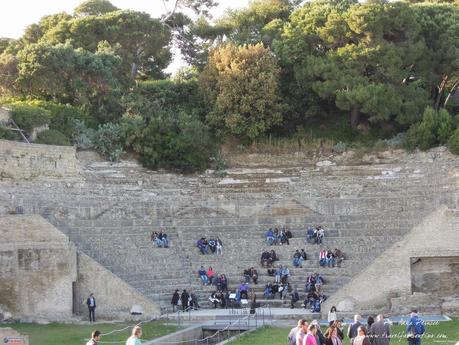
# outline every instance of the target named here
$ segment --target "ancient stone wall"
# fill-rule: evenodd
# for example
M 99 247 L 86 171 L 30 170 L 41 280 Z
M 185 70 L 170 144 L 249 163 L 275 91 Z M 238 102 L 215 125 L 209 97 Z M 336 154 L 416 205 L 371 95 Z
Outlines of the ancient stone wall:
M 55 321 L 70 318 L 72 314 L 72 282 L 76 280 L 76 247 L 68 241 L 67 237 L 58 231 L 40 216 L 34 215 L 26 216 L 10 216 L 0 217 L 0 304 L 12 313 L 14 317 L 29 320 L 34 320 L 42 318 Z
M 50 145 L 30 144 L 12 141 L 0 140 L 0 180 L 5 179 L 14 180 L 35 179 L 39 178 L 44 179 L 52 177 L 56 178 L 63 177 L 70 180 L 78 176 L 79 170 L 76 158 L 76 151 L 74 147 L 68 146 L 56 146 Z
M 96 318 L 109 319 L 131 319 L 131 311 L 133 306 L 139 306 L 142 314 L 139 318 L 148 319 L 160 315 L 160 308 L 155 304 L 141 294 L 126 282 L 119 278 L 85 254 L 80 252 L 78 255 L 78 271 L 77 294 L 77 301 L 79 301 L 77 308 L 79 313 L 86 315 L 88 311 L 86 304 L 86 300 L 90 293 L 94 293 L 97 305 L 96 312 Z
M 327 311 L 334 304 L 340 312 L 381 312 L 402 313 L 407 312 L 412 308 L 416 307 L 423 311 L 433 311 L 438 312 L 442 310 L 442 301 L 436 298 L 437 305 L 432 305 L 433 297 L 439 297 L 445 293 L 434 296 L 436 291 L 429 291 L 427 298 L 421 298 L 420 294 L 413 294 L 412 287 L 412 276 L 411 269 L 412 263 L 418 261 L 419 257 L 440 260 L 459 256 L 459 233 L 458 229 L 459 219 L 456 214 L 445 207 L 441 207 L 425 218 L 422 223 L 415 227 L 401 240 L 396 242 L 388 249 L 367 266 L 362 262 L 362 272 L 357 275 L 347 284 L 341 288 L 325 303 L 323 311 Z M 455 295 L 448 287 L 449 297 Z M 457 277 L 452 276 L 450 281 L 457 281 Z
M 150 318 L 159 314 L 159 308 L 129 285 L 84 254 L 77 252 L 75 245 L 69 241 L 68 237 L 58 230 L 39 215 L 12 215 L 0 217 L 0 310 L 6 310 L 12 314 L 13 318 L 32 321 L 42 319 L 53 321 L 69 320 L 73 317 L 74 306 L 77 312 L 87 313 L 86 299 L 91 291 L 97 298 L 97 316 L 107 319 L 129 319 L 131 310 L 134 305 L 139 306 L 143 313 L 143 318 Z M 73 290 L 75 282 L 75 295 Z

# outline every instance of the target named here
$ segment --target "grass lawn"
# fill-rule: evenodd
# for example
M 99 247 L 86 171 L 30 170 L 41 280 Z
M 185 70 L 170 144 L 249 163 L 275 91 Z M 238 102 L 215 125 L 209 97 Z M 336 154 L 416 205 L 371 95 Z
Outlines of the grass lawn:
M 54 323 L 46 325 L 18 323 L 14 324 L 3 325 L 0 327 L 10 327 L 15 329 L 24 335 L 28 335 L 30 345 L 84 345 L 89 338 L 92 331 L 96 329 L 103 333 L 107 333 L 114 330 L 129 327 L 129 328 L 121 332 L 118 332 L 102 337 L 101 342 L 113 342 L 124 345 L 127 338 L 130 336 L 132 328 L 136 323 L 131 322 L 127 323 L 108 323 L 92 325 L 79 325 Z M 164 321 L 156 321 L 148 323 L 142 324 L 143 335 L 142 340 L 150 340 L 168 334 L 177 330 L 177 326 L 164 325 Z
M 459 342 L 459 319 L 455 319 L 452 321 L 444 322 L 440 322 L 436 324 L 430 324 L 426 325 L 426 338 L 421 341 L 421 345 L 454 345 Z M 231 342 L 231 345 L 282 345 L 287 344 L 287 336 L 291 328 L 265 327 L 246 335 L 244 335 L 238 340 Z M 404 331 L 404 326 L 400 325 L 392 326 L 392 334 L 400 335 L 400 336 L 391 340 L 390 344 L 407 344 Z M 345 339 L 343 345 L 349 345 L 349 339 Z M 326 330 L 322 325 L 322 331 Z M 347 331 L 347 325 L 344 330 Z M 292 327 L 295 325 L 292 322 Z

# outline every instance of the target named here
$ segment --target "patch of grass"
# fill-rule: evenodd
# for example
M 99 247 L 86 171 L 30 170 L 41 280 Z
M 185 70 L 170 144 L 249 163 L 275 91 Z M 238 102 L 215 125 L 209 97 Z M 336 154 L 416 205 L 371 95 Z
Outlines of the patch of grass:
M 132 329 L 135 324 L 133 321 L 128 323 L 109 323 L 90 325 L 85 325 L 65 324 L 53 323 L 46 325 L 19 323 L 3 325 L 1 327 L 11 327 L 23 334 L 29 336 L 29 343 L 33 345 L 80 345 L 85 344 L 93 330 L 98 330 L 103 333 L 107 333 L 117 329 L 128 327 L 126 330 L 102 337 L 102 342 L 116 342 L 124 345 L 126 340 L 131 334 Z M 179 328 L 171 325 L 165 325 L 163 321 L 156 321 L 148 323 L 142 324 L 143 333 L 142 338 L 143 341 L 163 336 L 170 333 L 174 332 Z
M 435 323 L 426 325 L 425 339 L 421 340 L 421 344 L 426 345 L 455 345 L 459 340 L 459 319 L 453 319 L 452 321 Z M 264 327 L 247 335 L 242 335 L 240 339 L 231 342 L 231 345 L 279 345 L 287 343 L 287 336 L 291 328 Z M 398 335 L 398 337 L 392 339 L 390 344 L 407 344 L 405 333 L 405 326 L 401 325 L 394 325 L 391 330 L 393 335 Z M 349 339 L 345 338 L 343 345 L 350 345 Z M 322 331 L 324 332 L 326 328 L 322 325 Z M 347 325 L 345 328 L 345 334 L 347 330 Z M 292 322 L 292 327 L 294 326 L 294 322 Z

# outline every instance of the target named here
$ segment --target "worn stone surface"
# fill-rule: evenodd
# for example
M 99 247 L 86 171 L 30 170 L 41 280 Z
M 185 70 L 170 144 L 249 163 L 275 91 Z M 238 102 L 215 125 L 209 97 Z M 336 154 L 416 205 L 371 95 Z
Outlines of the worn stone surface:
M 459 219 L 455 212 L 451 212 L 443 206 L 426 217 L 422 222 L 405 235 L 403 239 L 394 244 L 365 268 L 350 282 L 340 289 L 325 303 L 324 310 L 328 310 L 331 305 L 337 305 L 342 301 L 353 297 L 357 302 L 355 308 L 359 310 L 378 312 L 389 312 L 396 313 L 405 312 L 410 308 L 417 307 L 422 310 L 440 312 L 441 297 L 445 295 L 439 287 L 428 294 L 419 293 L 412 295 L 411 264 L 420 257 L 439 261 L 442 256 L 445 261 L 451 260 L 455 262 L 459 256 L 459 233 L 458 229 Z M 452 291 L 446 286 L 449 296 L 457 294 L 458 290 Z M 457 281 L 456 272 L 448 281 L 453 282 Z M 432 236 L 432 229 L 435 229 L 435 236 Z M 390 298 L 398 295 L 399 297 Z
M 5 310 L 2 317 L 34 321 L 42 320 L 59 321 L 71 319 L 73 312 L 73 299 L 77 302 L 76 309 L 86 315 L 87 308 L 85 303 L 90 291 L 96 294 L 98 303 L 97 316 L 106 319 L 130 319 L 130 309 L 134 304 L 141 305 L 144 311 L 144 317 L 151 317 L 159 314 L 159 308 L 132 287 L 83 253 L 77 254 L 76 248 L 67 237 L 39 215 L 12 215 L 0 217 L 0 310 Z M 76 282 L 75 296 L 72 291 L 72 282 Z
M 419 257 L 412 260 L 411 269 L 411 273 L 412 289 L 413 293 L 419 292 L 432 294 L 438 296 L 449 296 L 459 292 L 459 256 L 453 257 L 441 256 L 439 257 Z M 437 236 L 438 234 L 436 230 L 434 234 L 432 231 L 432 236 Z
M 72 282 L 76 280 L 76 247 L 68 241 L 67 237 L 58 231 L 50 224 L 43 220 L 41 216 L 33 215 L 25 215 L 23 216 L 5 216 L 0 218 L 0 305 L 5 305 L 15 318 L 45 318 L 56 321 L 68 318 L 72 315 Z
M 96 314 L 96 318 L 106 319 L 132 319 L 131 312 L 132 306 L 137 306 L 134 310 L 141 310 L 143 313 L 141 319 L 151 319 L 152 317 L 160 315 L 160 307 L 141 294 L 126 282 L 115 276 L 105 268 L 83 253 L 78 253 L 78 274 L 77 287 L 78 295 L 77 300 L 79 301 L 78 310 L 81 314 L 86 315 L 88 311 L 86 301 L 90 293 L 94 293 L 97 303 Z
M 64 177 L 69 180 L 78 176 L 78 166 L 75 154 L 75 148 L 68 146 L 59 146 L 32 144 L 3 140 L 0 139 L 0 181 L 5 179 L 12 180 L 35 179 L 44 179 L 52 177 Z
M 287 225 L 294 234 L 291 245 L 276 247 L 281 264 L 290 266 L 292 253 L 297 248 L 305 248 L 308 256 L 302 267 L 292 271 L 291 281 L 302 292 L 306 275 L 315 271 L 323 274 L 327 282 L 324 287 L 325 294 L 331 295 L 338 291 L 364 268 L 416 226 L 430 213 L 444 205 L 452 209 L 458 208 L 459 159 L 442 149 L 436 149 L 424 153 L 384 152 L 365 157 L 365 163 L 355 155 L 334 155 L 310 159 L 302 155 L 279 156 L 257 155 L 234 157 L 225 177 L 218 177 L 211 173 L 187 176 L 148 171 L 134 161 L 112 163 L 100 161 L 100 157 L 89 152 L 79 152 L 76 161 L 76 174 L 64 178 L 53 175 L 36 175 L 36 179 L 21 177 L 0 181 L 0 214 L 13 213 L 19 205 L 26 213 L 42 215 L 71 239 L 80 250 L 150 299 L 167 309 L 173 289 L 194 288 L 204 305 L 212 289 L 201 285 L 195 272 L 201 264 L 214 267 L 217 271 L 228 275 L 231 289 L 240 283 L 242 269 L 255 265 L 260 275 L 260 284 L 254 288 L 259 294 L 262 285 L 271 279 L 259 265 L 260 252 L 267 247 L 263 237 L 266 227 Z M 320 224 L 327 229 L 324 247 L 342 249 L 347 255 L 341 269 L 319 268 L 317 262 L 318 246 L 304 243 L 305 227 Z M 219 237 L 224 241 L 224 256 L 201 256 L 195 246 L 196 241 L 200 236 Z M 172 241 L 171 249 L 154 249 L 149 241 L 150 231 L 164 228 Z M 20 156 L 12 149 L 11 153 L 27 167 L 28 154 Z M 315 162 L 329 160 L 332 165 L 317 167 Z M 398 295 L 386 294 L 385 305 Z M 379 308 L 382 302 L 375 299 L 375 306 Z

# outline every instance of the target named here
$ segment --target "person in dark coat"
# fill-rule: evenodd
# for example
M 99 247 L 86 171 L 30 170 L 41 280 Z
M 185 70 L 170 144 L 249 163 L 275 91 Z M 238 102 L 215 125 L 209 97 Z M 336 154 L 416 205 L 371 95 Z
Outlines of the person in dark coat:
M 188 310 L 188 301 L 190 296 L 189 295 L 185 288 L 182 293 L 180 298 L 182 303 L 182 309 L 183 311 Z
M 391 332 L 390 331 L 390 325 L 384 321 L 384 316 L 381 314 L 377 316 L 377 321 L 371 325 L 370 336 L 370 340 L 372 340 L 372 344 L 377 345 L 389 345 Z
M 175 290 L 175 292 L 173 294 L 172 298 L 171 303 L 173 307 L 173 311 L 175 312 L 175 308 L 178 304 L 178 302 L 180 299 L 180 295 L 178 291 L 180 290 Z
M 95 322 L 95 317 L 96 301 L 92 292 L 87 299 L 86 303 L 88 307 L 89 313 L 89 321 L 91 322 Z
M 349 326 L 348 330 L 347 335 L 349 338 L 352 345 L 353 343 L 353 338 L 355 338 L 358 334 L 357 330 L 358 328 L 358 327 L 362 326 L 361 321 L 360 323 L 361 317 L 361 316 L 357 314 L 354 317 L 354 322 L 350 325 Z

